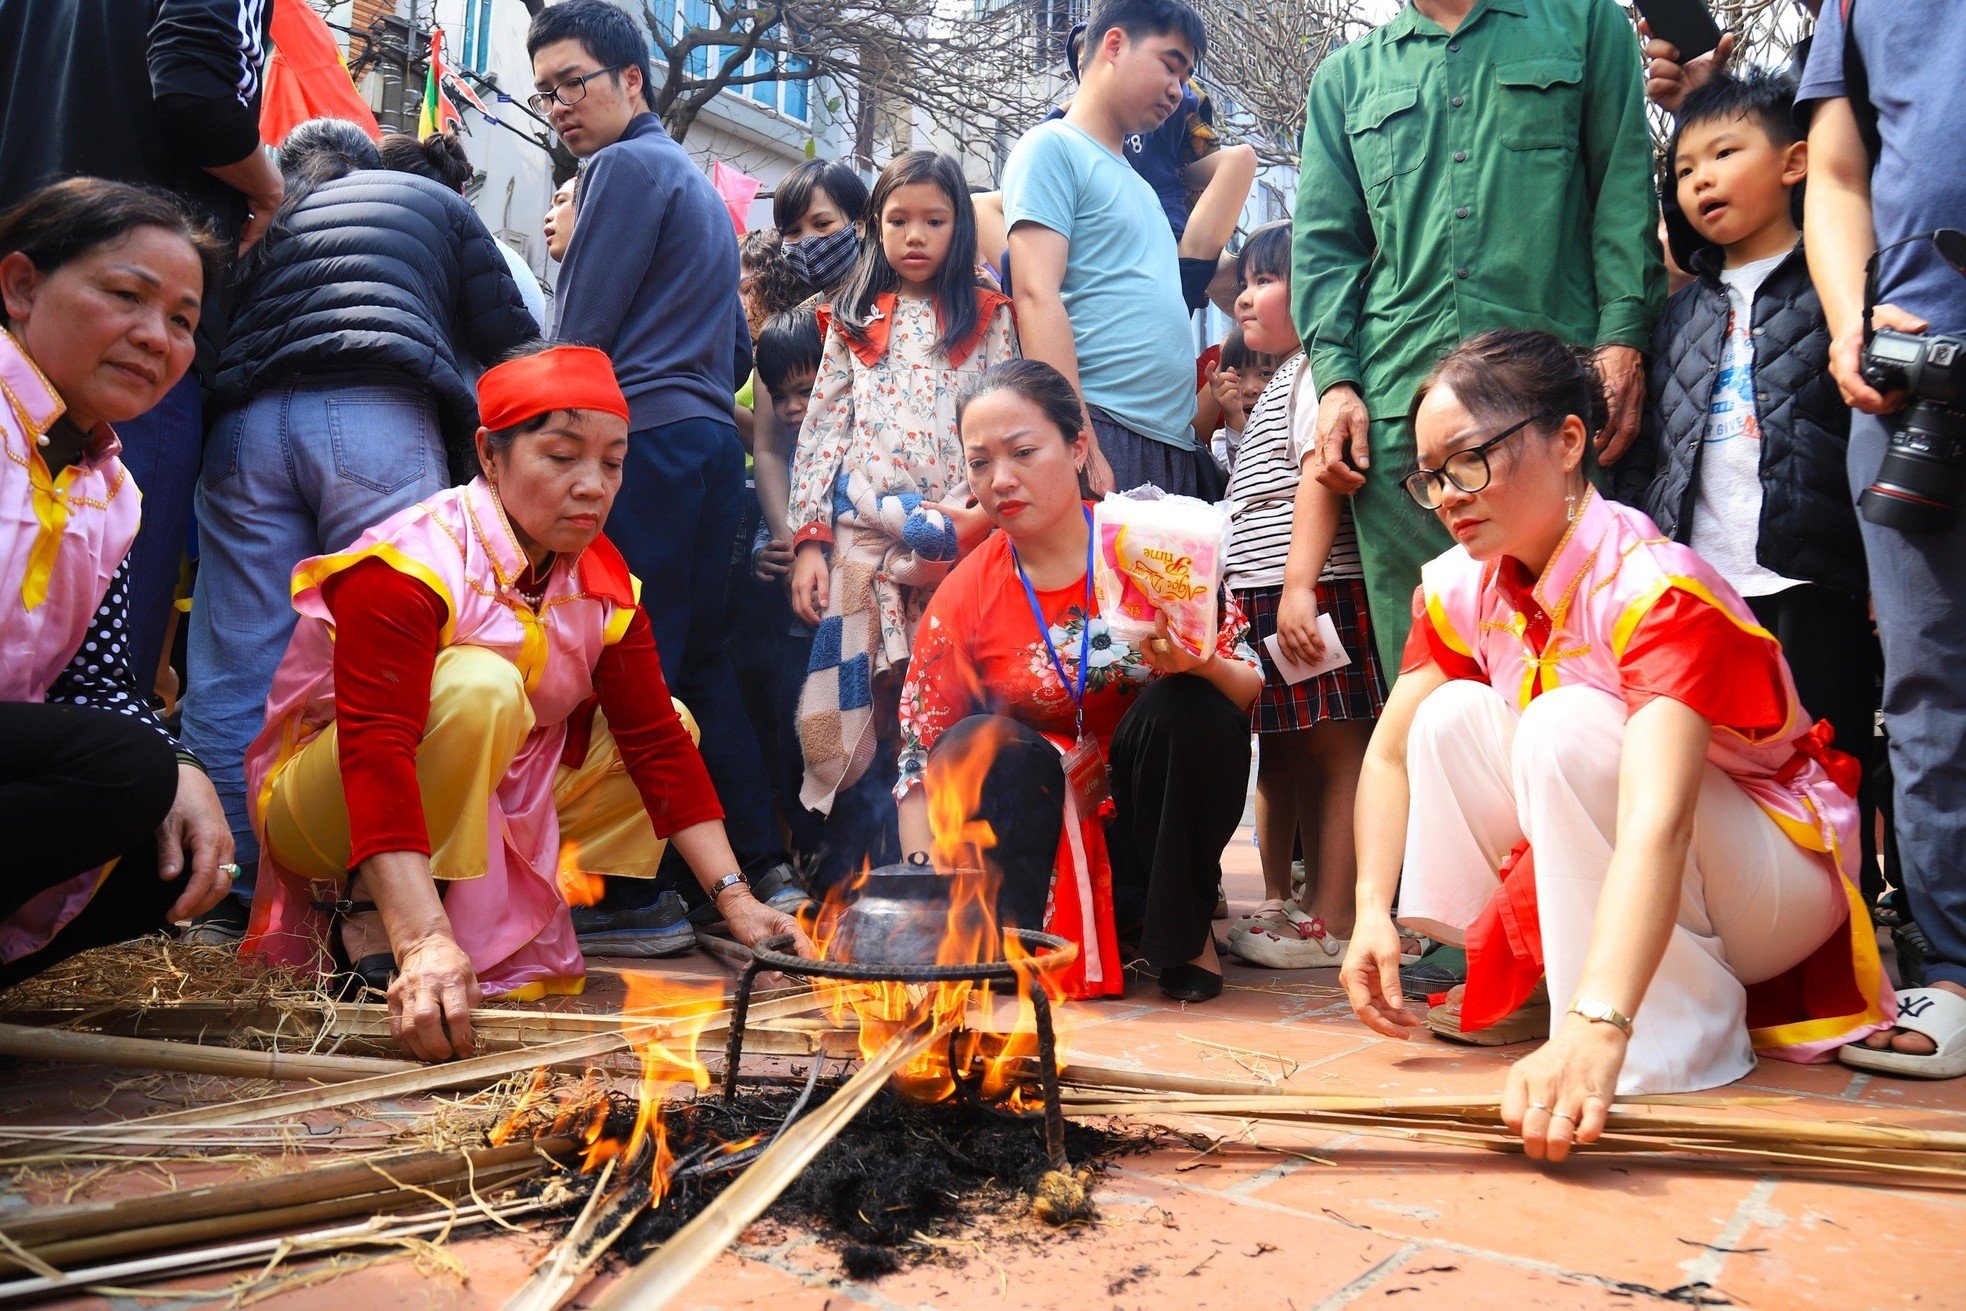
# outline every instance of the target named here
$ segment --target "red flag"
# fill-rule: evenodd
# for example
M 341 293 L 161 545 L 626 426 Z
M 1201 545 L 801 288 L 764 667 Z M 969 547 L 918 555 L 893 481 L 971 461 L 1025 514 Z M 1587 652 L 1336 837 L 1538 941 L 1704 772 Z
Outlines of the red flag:
M 373 114 L 354 87 L 330 28 L 303 0 L 274 0 L 270 29 L 274 50 L 268 62 L 262 97 L 260 132 L 264 144 L 278 146 L 295 125 L 314 117 L 336 117 L 357 123 L 373 138 L 379 140 L 382 134 Z
M 746 214 L 762 185 L 760 180 L 718 161 L 713 161 L 711 177 L 713 187 L 723 199 L 739 236 L 747 231 Z

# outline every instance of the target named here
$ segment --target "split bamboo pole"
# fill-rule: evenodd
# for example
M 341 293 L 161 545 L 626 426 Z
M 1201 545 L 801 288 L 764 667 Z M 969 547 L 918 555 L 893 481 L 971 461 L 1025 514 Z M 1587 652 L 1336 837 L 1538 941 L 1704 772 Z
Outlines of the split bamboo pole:
M 143 1118 L 129 1123 L 150 1126 L 206 1125 L 234 1127 L 369 1101 L 410 1096 L 443 1089 L 489 1086 L 515 1073 L 548 1066 L 579 1066 L 633 1046 L 673 1037 L 673 1027 L 659 1020 L 644 1023 L 631 1018 L 624 1029 L 578 1036 L 510 1052 L 490 1053 L 460 1060 L 346 1083 L 332 1088 L 311 1089 Z M 761 1019 L 801 1013 L 822 1004 L 808 992 L 760 1004 L 751 1013 Z M 699 1041 L 707 1044 L 728 1030 L 729 1010 L 715 1012 Z
M 248 1078 L 342 1083 L 421 1068 L 413 1062 L 350 1056 L 274 1052 L 117 1036 L 0 1023 L 0 1054 L 26 1059 Z
M 483 1171 L 569 1153 L 580 1146 L 574 1136 L 564 1135 L 467 1151 L 413 1151 L 374 1154 L 351 1161 L 259 1179 L 229 1182 L 155 1195 L 14 1212 L 0 1218 L 0 1234 L 30 1250 L 95 1235 L 278 1208 L 402 1187 L 423 1186 L 451 1175 Z

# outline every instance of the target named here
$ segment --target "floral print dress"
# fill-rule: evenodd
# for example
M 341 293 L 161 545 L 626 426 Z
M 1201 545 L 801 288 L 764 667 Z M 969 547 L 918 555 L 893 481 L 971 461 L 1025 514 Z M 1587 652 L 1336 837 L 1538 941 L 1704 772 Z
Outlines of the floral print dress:
M 979 289 L 978 322 L 965 341 L 944 352 L 940 309 L 932 299 L 881 296 L 870 313 L 865 335 L 856 339 L 830 324 L 812 398 L 795 453 L 790 517 L 795 547 L 812 540 L 831 544 L 829 606 L 817 632 L 798 711 L 799 735 L 807 766 L 801 801 L 808 807 L 828 814 L 835 795 L 859 779 L 873 759 L 878 731 L 873 719 L 874 686 L 906 665 L 926 601 L 957 559 L 954 527 L 935 507 L 968 494 L 955 417 L 957 396 L 967 381 L 1018 353 L 1009 298 Z

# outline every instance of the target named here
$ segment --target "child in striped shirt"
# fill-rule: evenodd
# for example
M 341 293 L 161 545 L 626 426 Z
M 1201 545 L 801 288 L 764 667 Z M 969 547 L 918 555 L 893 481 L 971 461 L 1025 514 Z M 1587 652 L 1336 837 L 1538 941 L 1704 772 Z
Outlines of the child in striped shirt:
M 1266 683 L 1251 713 L 1258 736 L 1257 833 L 1267 897 L 1256 913 L 1231 927 L 1230 951 L 1247 962 L 1278 968 L 1338 967 L 1351 930 L 1355 866 L 1351 807 L 1365 748 L 1387 692 L 1371 632 L 1358 550 L 1348 503 L 1303 472 L 1313 451 L 1317 393 L 1291 317 L 1289 287 L 1290 227 L 1284 220 L 1253 232 L 1239 258 L 1236 315 L 1248 350 L 1285 357 L 1248 417 L 1227 493 L 1234 510 L 1224 577 L 1251 623 L 1250 637 L 1264 657 Z M 1263 641 L 1274 634 L 1288 656 L 1312 664 L 1325 652 L 1316 619 L 1326 614 L 1353 663 L 1294 684 L 1287 683 Z M 1307 873 L 1301 893 L 1292 888 L 1292 857 L 1300 839 Z

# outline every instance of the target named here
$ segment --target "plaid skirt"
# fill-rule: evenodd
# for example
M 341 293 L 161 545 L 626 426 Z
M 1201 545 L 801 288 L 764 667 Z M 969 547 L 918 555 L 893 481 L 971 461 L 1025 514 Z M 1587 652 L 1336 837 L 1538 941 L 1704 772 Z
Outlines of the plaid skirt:
M 1351 664 L 1293 685 L 1286 683 L 1263 643 L 1276 632 L 1281 587 L 1235 590 L 1235 595 L 1250 625 L 1250 642 L 1263 662 L 1266 680 L 1251 713 L 1257 733 L 1301 731 L 1325 720 L 1374 720 L 1381 714 L 1388 690 L 1372 634 L 1364 580 L 1357 578 L 1341 578 L 1322 583 L 1316 588 L 1318 611 L 1331 617 L 1339 641 L 1352 658 Z

